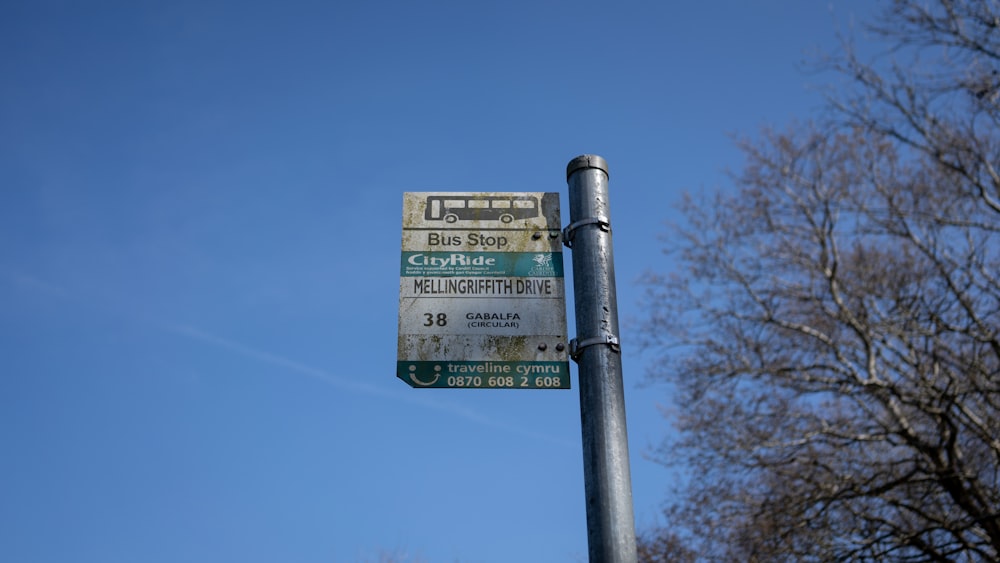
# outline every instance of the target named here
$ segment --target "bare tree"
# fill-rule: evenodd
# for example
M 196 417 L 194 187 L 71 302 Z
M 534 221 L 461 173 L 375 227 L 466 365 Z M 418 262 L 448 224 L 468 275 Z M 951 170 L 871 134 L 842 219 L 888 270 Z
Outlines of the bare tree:
M 687 224 L 671 245 L 685 271 L 649 279 L 652 305 L 647 327 L 664 353 L 656 374 L 674 384 L 678 399 L 678 437 L 665 443 L 661 459 L 691 469 L 690 487 L 667 512 L 671 550 L 680 541 L 703 560 L 780 561 L 1000 561 L 1000 176 L 996 167 L 1000 161 L 1000 9 L 995 2 L 897 0 L 871 28 L 889 43 L 891 58 L 865 63 L 850 52 L 827 62 L 857 87 L 831 100 L 835 119 L 741 142 L 748 161 L 734 193 L 684 204 Z M 654 535 L 641 542 L 646 560 L 655 561 Z

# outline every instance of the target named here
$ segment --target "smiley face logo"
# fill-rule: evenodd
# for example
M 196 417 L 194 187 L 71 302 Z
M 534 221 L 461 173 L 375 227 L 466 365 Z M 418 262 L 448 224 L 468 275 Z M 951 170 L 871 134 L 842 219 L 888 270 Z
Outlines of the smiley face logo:
M 417 377 L 416 371 L 417 369 L 416 365 L 411 364 L 408 369 L 410 373 L 409 377 L 414 384 L 421 386 L 430 386 L 435 384 L 439 379 L 440 377 L 441 365 L 435 365 L 433 379 L 429 381 L 423 381 Z

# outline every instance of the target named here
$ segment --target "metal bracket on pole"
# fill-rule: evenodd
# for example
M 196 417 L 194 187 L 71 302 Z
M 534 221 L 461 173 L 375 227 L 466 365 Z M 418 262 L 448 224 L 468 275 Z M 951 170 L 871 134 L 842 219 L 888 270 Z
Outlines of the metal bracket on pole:
M 579 362 L 579 358 L 582 353 L 584 348 L 591 346 L 604 344 L 608 345 L 613 352 L 618 353 L 621 351 L 619 337 L 609 334 L 590 338 L 580 341 L 574 338 L 570 342 L 570 347 L 569 352 L 570 356 L 574 361 Z
M 581 227 L 592 224 L 596 224 L 603 232 L 611 232 L 610 223 L 608 219 L 601 217 L 591 217 L 576 221 L 567 226 L 563 230 L 563 243 L 567 248 L 572 248 L 574 235 L 576 230 Z

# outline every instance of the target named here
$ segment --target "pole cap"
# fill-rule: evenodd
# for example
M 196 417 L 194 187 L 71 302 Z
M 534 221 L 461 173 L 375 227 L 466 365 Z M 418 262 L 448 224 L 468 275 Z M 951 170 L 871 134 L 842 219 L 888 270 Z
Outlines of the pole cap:
M 604 172 L 606 176 L 610 177 L 606 160 L 602 157 L 597 155 L 582 155 L 574 158 L 568 163 L 566 172 L 568 181 L 571 176 L 577 171 L 583 169 L 598 169 Z

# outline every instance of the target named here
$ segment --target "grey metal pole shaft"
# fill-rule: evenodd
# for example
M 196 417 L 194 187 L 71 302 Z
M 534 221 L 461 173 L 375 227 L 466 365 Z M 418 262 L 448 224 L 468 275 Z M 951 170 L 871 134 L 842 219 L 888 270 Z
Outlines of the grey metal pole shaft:
M 601 156 L 583 155 L 571 160 L 567 167 L 571 221 L 565 232 L 565 240 L 572 250 L 577 338 L 571 344 L 571 352 L 578 363 L 583 445 L 589 556 L 591 562 L 635 563 L 637 556 L 626 425 L 615 279 L 611 239 L 607 163 Z

